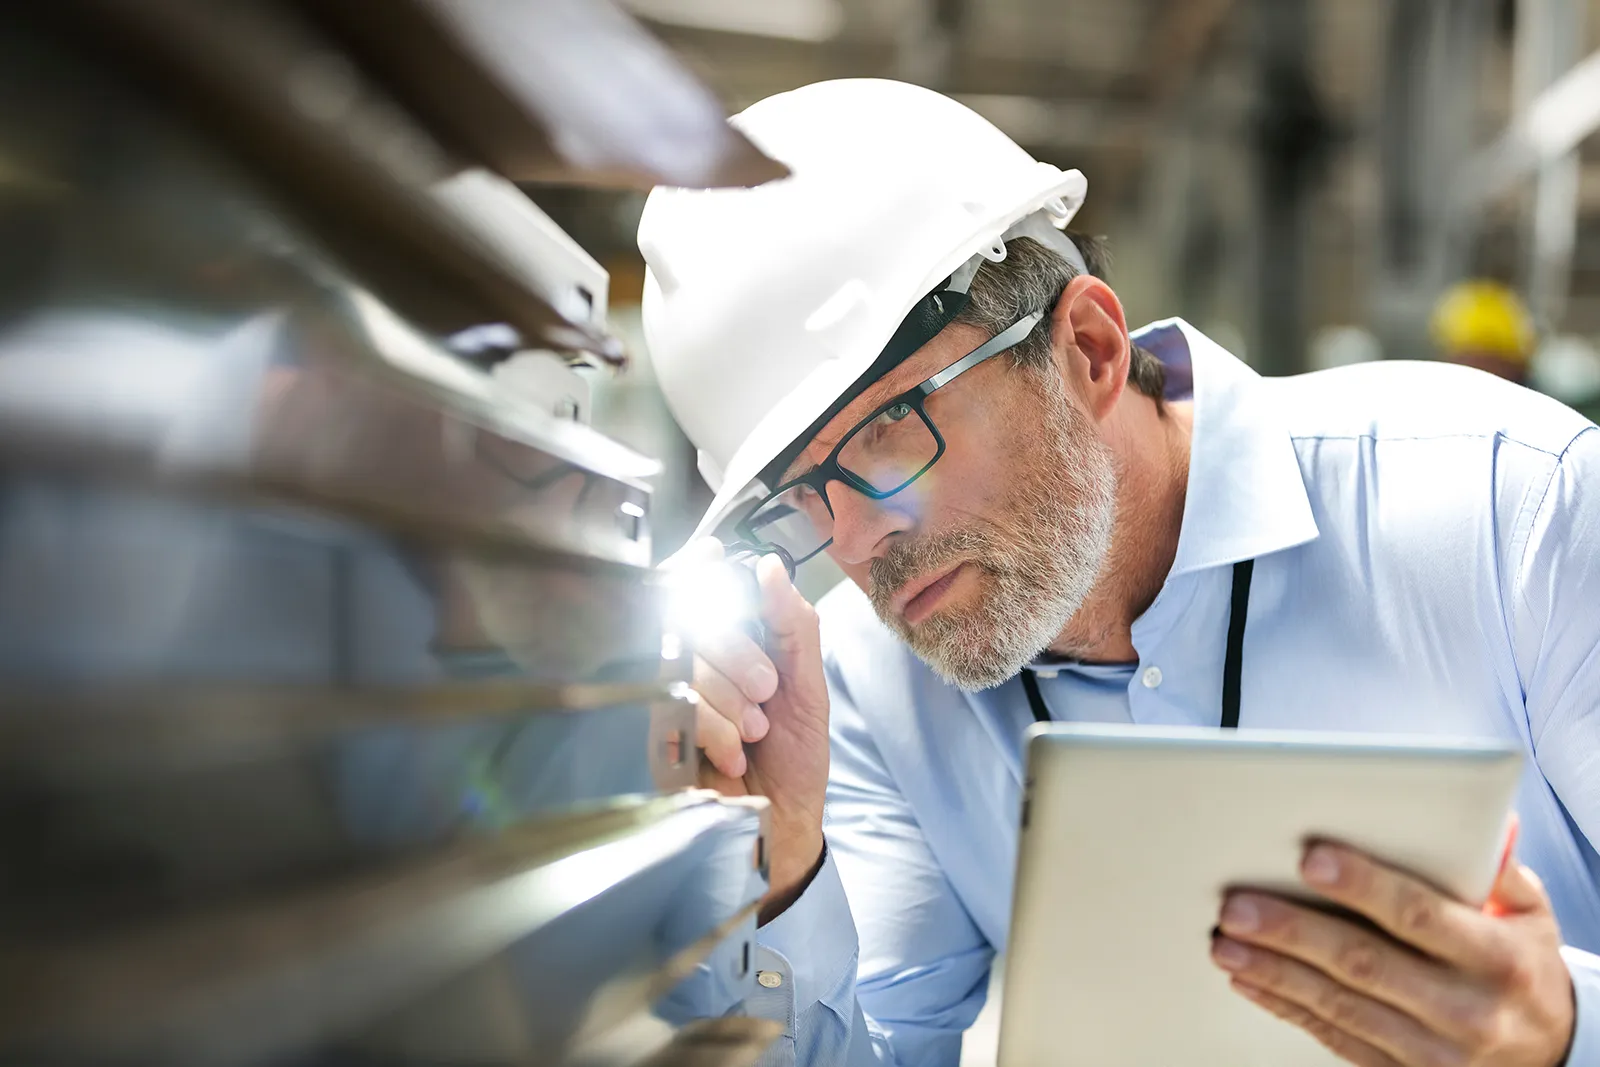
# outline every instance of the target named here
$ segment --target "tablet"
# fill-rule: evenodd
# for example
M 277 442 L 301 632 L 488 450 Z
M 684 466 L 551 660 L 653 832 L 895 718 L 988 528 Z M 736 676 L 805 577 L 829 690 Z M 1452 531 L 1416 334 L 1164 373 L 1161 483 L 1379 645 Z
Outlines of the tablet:
M 1498 742 L 1455 742 L 1341 734 L 1060 724 L 1031 727 L 1015 895 L 1001 1007 L 1000 1067 L 1330 1067 L 1343 1063 L 1305 1034 L 1234 993 L 1208 953 L 1225 888 L 1251 886 L 1308 896 L 1297 870 L 1308 837 L 1346 842 L 1470 901 L 1483 901 L 1492 885 L 1522 762 L 1520 749 Z

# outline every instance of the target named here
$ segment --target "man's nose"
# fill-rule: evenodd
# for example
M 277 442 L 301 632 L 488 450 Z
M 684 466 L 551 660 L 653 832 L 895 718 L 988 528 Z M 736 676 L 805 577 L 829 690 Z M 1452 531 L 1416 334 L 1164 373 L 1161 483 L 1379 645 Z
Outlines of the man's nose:
M 914 518 L 903 505 L 911 500 L 905 492 L 881 500 L 872 498 L 841 482 L 829 482 L 827 489 L 833 516 L 833 554 L 842 564 L 861 564 L 883 555 L 887 550 L 894 535 L 911 531 L 915 524 Z

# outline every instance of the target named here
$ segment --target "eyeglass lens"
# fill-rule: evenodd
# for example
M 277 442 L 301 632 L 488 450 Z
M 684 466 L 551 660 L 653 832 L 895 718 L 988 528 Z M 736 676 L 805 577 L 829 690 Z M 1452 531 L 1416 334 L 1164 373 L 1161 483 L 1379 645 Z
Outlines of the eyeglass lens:
M 938 454 L 938 440 L 922 413 L 909 404 L 897 404 L 857 427 L 843 443 L 836 458 L 839 466 L 882 497 L 902 490 L 926 470 Z M 771 499 L 746 522 L 750 533 L 764 542 L 782 547 L 798 560 L 815 553 L 833 537 L 833 514 L 815 488 L 800 482 Z

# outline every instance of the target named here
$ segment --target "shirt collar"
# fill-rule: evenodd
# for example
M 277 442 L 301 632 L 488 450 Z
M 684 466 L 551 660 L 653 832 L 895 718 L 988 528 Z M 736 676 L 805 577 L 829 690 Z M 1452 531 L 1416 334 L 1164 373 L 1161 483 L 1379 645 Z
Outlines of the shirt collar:
M 1264 556 L 1314 540 L 1319 535 L 1297 456 L 1288 428 L 1278 415 L 1258 373 L 1182 319 L 1175 318 L 1151 324 L 1132 335 L 1134 341 L 1152 353 L 1167 367 L 1167 399 L 1194 398 L 1194 419 L 1188 483 L 1178 547 L 1169 577 Z

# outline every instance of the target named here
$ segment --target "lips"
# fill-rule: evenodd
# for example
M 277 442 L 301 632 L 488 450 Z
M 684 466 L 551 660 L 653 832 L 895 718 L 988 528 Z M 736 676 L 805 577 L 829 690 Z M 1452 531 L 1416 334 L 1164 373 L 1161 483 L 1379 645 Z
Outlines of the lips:
M 901 596 L 902 602 L 898 611 L 908 625 L 915 625 L 928 615 L 953 585 L 964 563 L 958 563 L 943 572 L 934 574 L 908 584 Z

